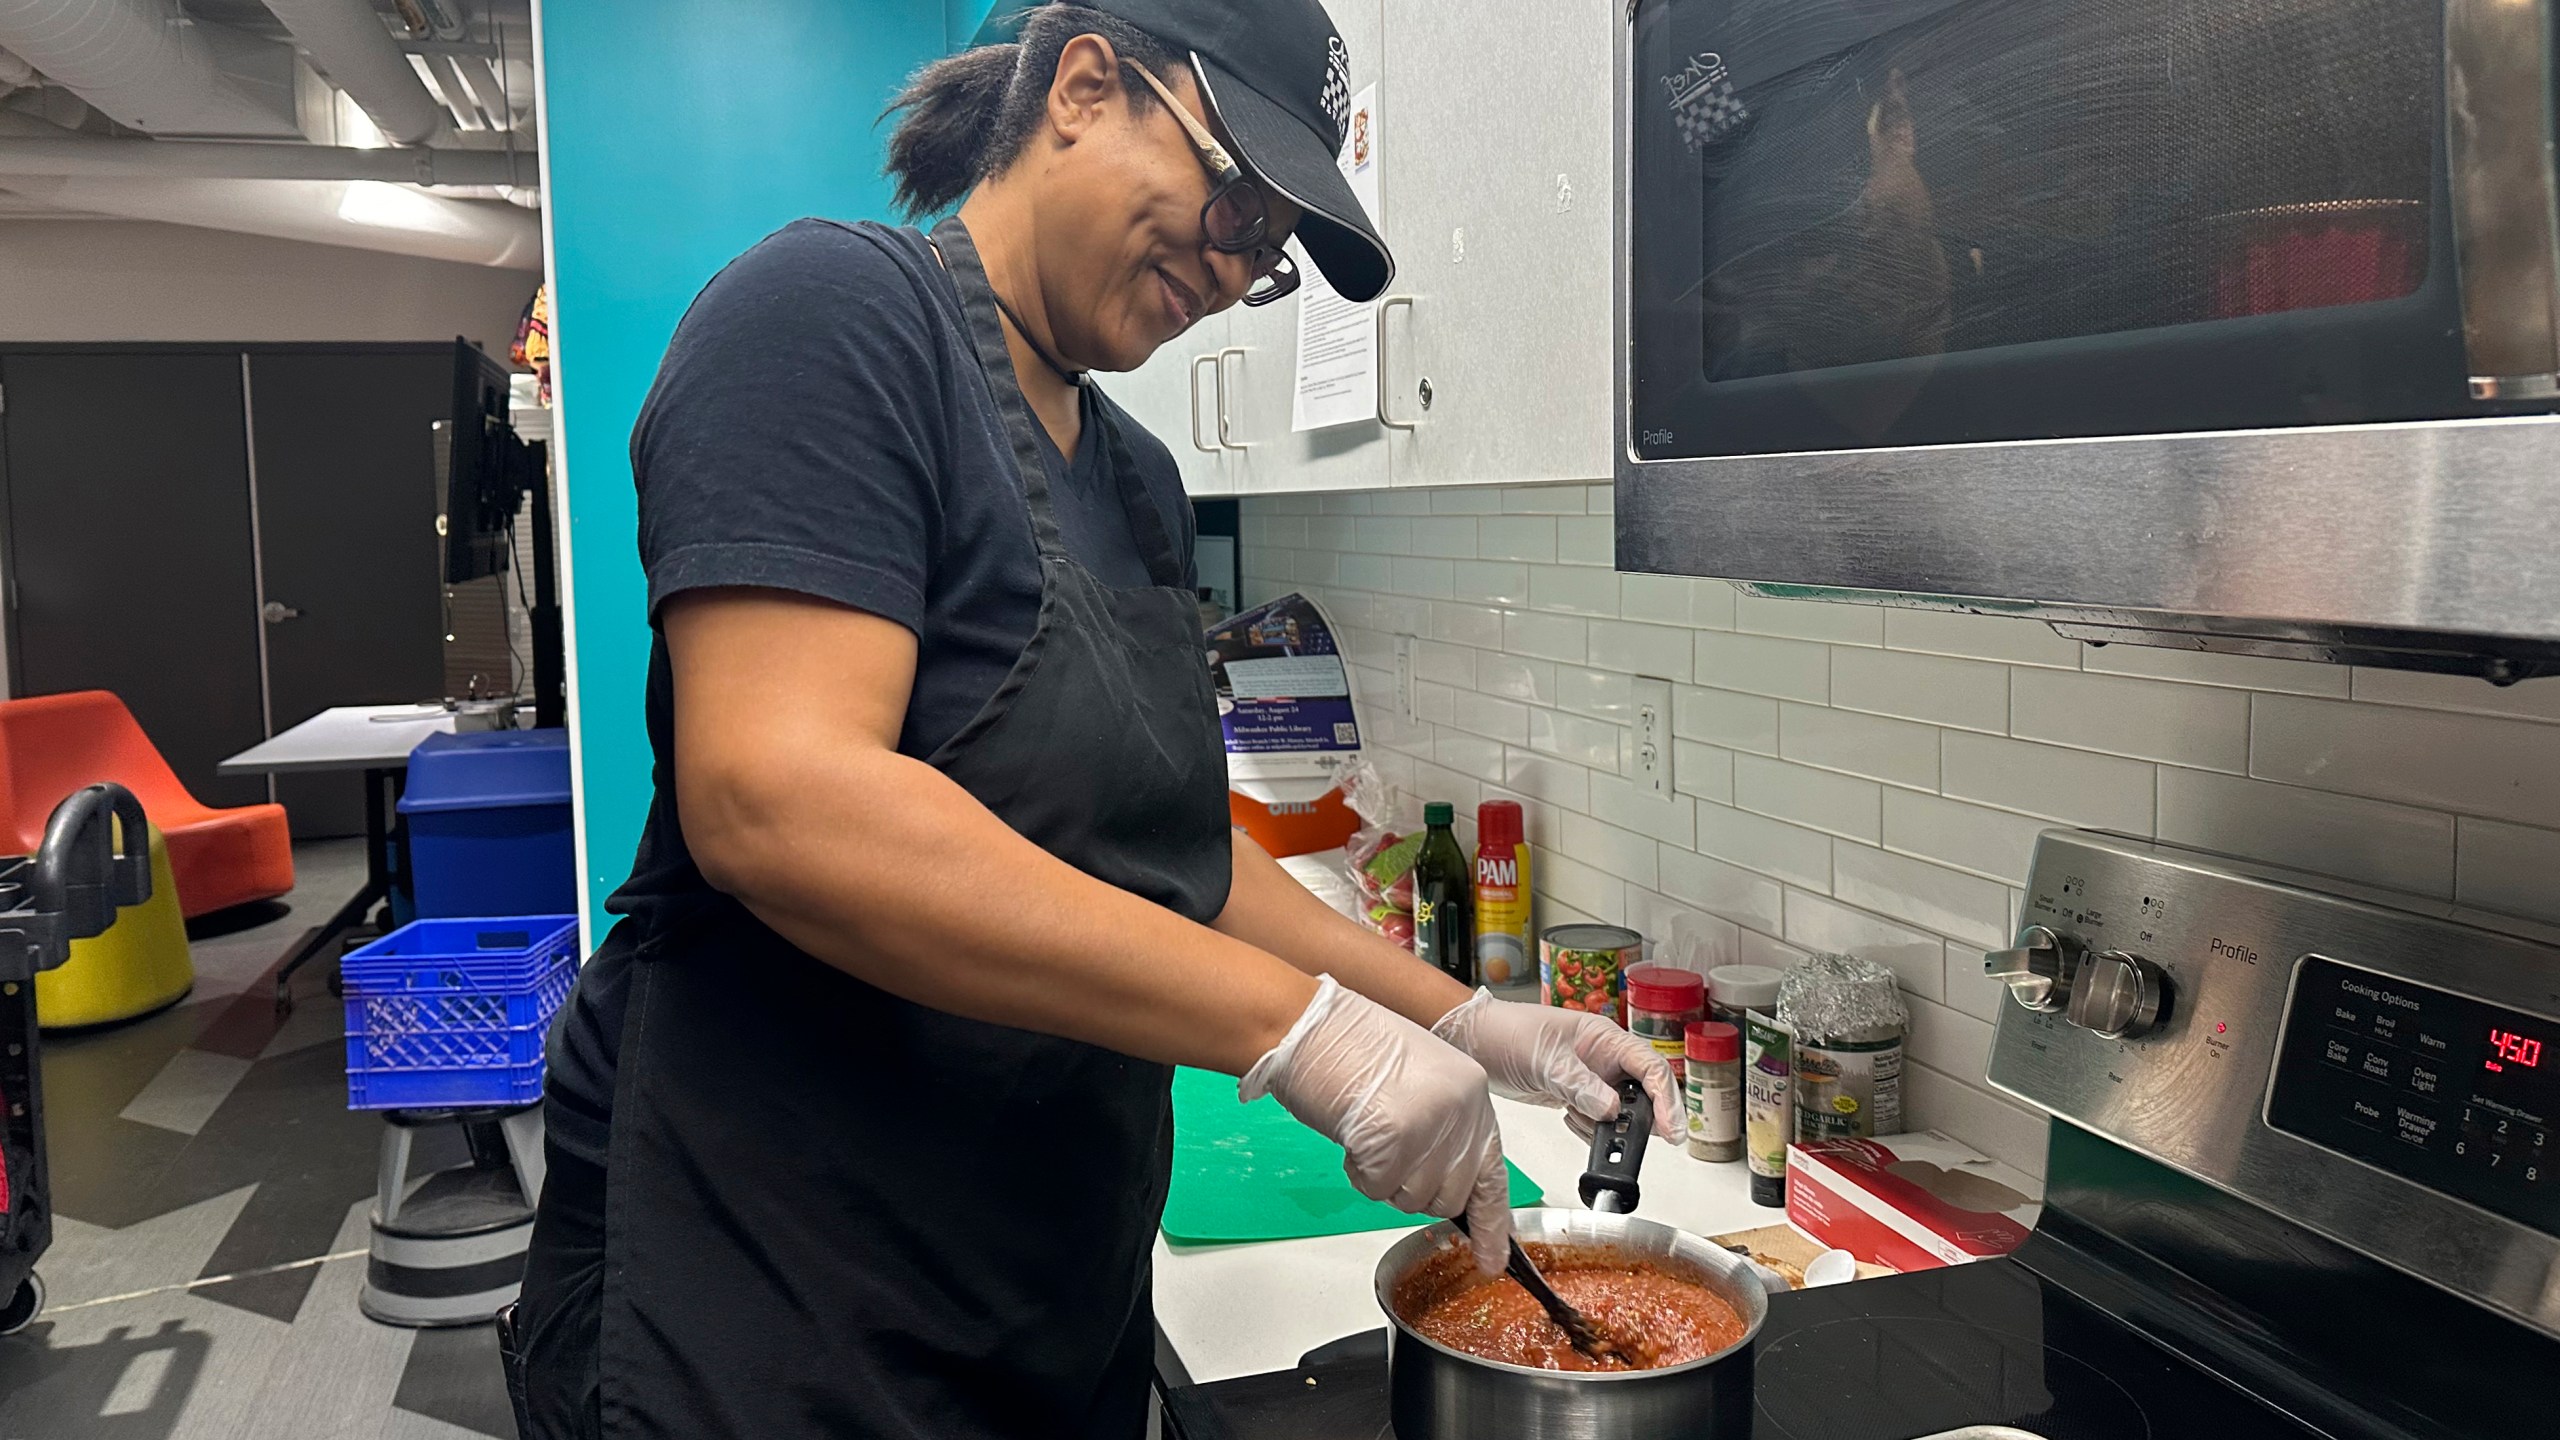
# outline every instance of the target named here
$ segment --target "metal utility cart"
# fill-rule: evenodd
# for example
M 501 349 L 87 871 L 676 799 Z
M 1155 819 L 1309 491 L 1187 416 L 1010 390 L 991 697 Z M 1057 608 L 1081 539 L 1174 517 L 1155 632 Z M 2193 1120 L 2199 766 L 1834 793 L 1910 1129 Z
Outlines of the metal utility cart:
M 120 785 L 102 782 L 73 793 L 53 811 L 36 855 L 0 858 L 0 1108 L 5 1108 L 5 1127 L 0 1129 L 0 1336 L 15 1333 L 31 1322 L 43 1305 L 43 1287 L 33 1268 L 51 1241 L 52 1222 L 43 1123 L 34 975 L 65 963 L 73 941 L 97 936 L 114 924 L 118 910 L 147 901 L 151 892 L 148 835 L 140 803 Z

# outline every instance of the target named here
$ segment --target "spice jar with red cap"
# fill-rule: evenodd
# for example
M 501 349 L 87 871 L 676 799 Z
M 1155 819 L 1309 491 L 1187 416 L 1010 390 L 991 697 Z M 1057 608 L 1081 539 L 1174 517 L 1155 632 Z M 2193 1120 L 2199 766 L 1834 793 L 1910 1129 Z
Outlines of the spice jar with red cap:
M 1742 1088 L 1740 1068 L 1740 1033 L 1733 1024 L 1706 1020 L 1685 1026 L 1687 1147 L 1693 1158 L 1729 1163 L 1742 1157 Z
M 1628 968 L 1623 975 L 1630 1031 L 1647 1039 L 1671 1066 L 1676 1087 L 1683 1083 L 1686 1025 L 1707 1018 L 1705 979 L 1696 972 L 1667 965 L 1641 965 Z

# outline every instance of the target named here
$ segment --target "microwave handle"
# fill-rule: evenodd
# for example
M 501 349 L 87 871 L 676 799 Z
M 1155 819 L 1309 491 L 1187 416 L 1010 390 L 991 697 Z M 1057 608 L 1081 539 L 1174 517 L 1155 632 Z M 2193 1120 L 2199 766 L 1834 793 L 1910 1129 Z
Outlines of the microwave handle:
M 2560 397 L 2560 175 L 2554 168 L 2553 57 L 2554 0 L 2446 0 L 2446 112 L 2452 216 L 2471 396 L 2483 400 Z

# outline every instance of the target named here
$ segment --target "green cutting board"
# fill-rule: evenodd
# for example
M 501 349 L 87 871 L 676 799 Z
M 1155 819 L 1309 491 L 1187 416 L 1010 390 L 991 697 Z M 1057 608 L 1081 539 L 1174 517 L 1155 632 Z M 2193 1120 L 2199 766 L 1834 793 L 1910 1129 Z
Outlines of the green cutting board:
M 1344 1174 L 1342 1148 L 1296 1120 L 1273 1098 L 1239 1103 L 1236 1080 L 1215 1072 L 1178 1068 L 1173 1085 L 1175 1139 L 1170 1192 L 1161 1224 L 1169 1243 L 1202 1245 L 1298 1238 L 1413 1227 L 1418 1217 L 1358 1194 Z M 1514 1207 L 1540 1205 L 1543 1191 L 1512 1165 L 1510 1199 Z

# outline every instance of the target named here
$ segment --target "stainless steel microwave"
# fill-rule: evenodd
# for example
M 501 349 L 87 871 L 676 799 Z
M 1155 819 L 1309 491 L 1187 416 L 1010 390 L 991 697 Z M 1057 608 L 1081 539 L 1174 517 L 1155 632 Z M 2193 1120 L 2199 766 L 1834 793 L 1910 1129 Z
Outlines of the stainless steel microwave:
M 1636 0 L 1618 12 L 1617 540 L 1624 569 L 1720 576 L 1768 591 L 2037 614 L 2076 636 L 2480 672 L 2499 680 L 2560 671 L 2560 189 L 2555 170 L 2553 0 Z

